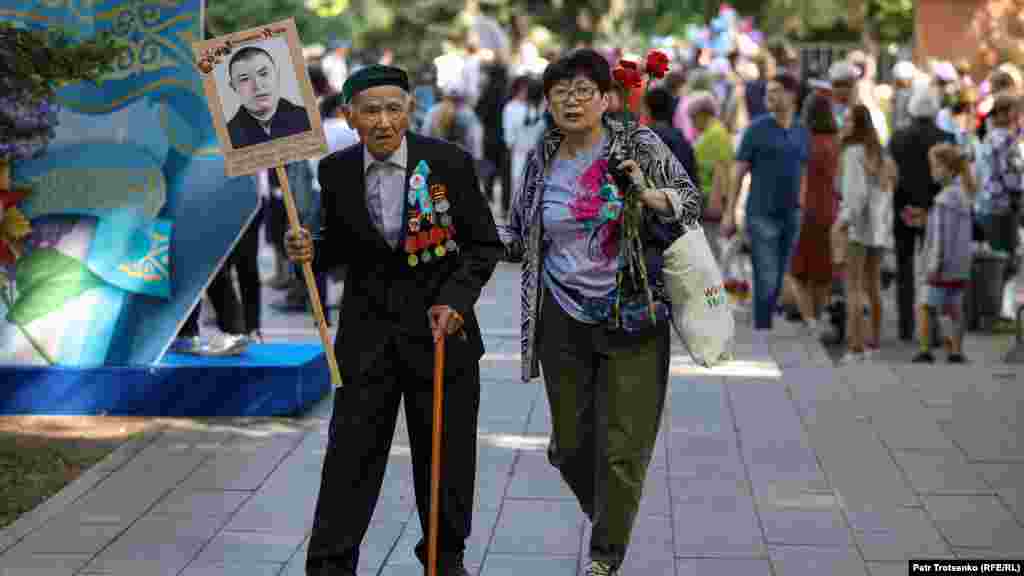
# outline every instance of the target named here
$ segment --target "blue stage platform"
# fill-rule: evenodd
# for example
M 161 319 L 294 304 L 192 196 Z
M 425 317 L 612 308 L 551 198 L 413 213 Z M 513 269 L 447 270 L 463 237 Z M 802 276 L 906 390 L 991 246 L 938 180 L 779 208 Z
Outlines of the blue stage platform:
M 152 416 L 174 417 L 255 416 L 281 416 L 299 414 L 329 393 L 331 387 L 328 367 L 321 344 L 268 343 L 250 345 L 243 354 L 231 357 L 206 357 L 168 353 L 160 364 L 152 366 L 108 366 L 89 368 L 20 366 L 0 366 L 0 415 L 26 414 Z

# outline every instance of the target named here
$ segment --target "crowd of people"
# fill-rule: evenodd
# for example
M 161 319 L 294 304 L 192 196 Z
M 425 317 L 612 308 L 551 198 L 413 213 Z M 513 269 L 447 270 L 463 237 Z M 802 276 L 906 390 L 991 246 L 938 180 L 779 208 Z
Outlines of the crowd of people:
M 978 82 L 965 66 L 935 61 L 923 70 L 909 61 L 898 61 L 890 72 L 891 84 L 878 84 L 875 60 L 859 50 L 832 62 L 826 70 L 805 70 L 793 48 L 779 42 L 750 55 L 683 60 L 658 89 L 666 89 L 675 101 L 669 128 L 684 137 L 680 148 L 692 148 L 697 167 L 689 171 L 705 196 L 703 222 L 707 238 L 727 275 L 743 273 L 736 261 L 749 252 L 755 331 L 769 330 L 778 313 L 804 324 L 810 333 L 846 347 L 841 363 L 863 362 L 879 350 L 883 320 L 882 284 L 895 277 L 900 340 L 917 339 L 920 347 L 915 362 L 934 362 L 933 348 L 946 347 L 949 362 L 966 362 L 959 344 L 965 329 L 966 300 L 990 278 L 978 278 L 971 261 L 977 254 L 1002 255 L 1004 263 L 993 281 L 1001 281 L 994 330 L 1013 330 L 1024 158 L 1021 72 L 1006 62 Z M 952 329 L 942 338 L 935 316 L 949 315 Z M 658 124 L 654 106 L 647 109 L 652 125 Z M 947 225 L 953 221 L 971 224 L 967 228 Z M 658 133 L 668 143 L 676 138 Z
M 957 347 L 964 323 L 963 302 L 972 278 L 967 278 L 941 308 L 928 300 L 931 270 L 921 257 L 929 239 L 927 222 L 945 183 L 934 179 L 929 149 L 946 142 L 960 149 L 969 168 L 963 178 L 955 168 L 953 181 L 970 195 L 971 234 L 965 245 L 1006 254 L 995 330 L 1012 330 L 1022 179 L 1022 73 L 1012 64 L 1002 64 L 979 82 L 965 66 L 937 61 L 924 70 L 907 61 L 897 62 L 882 85 L 874 58 L 858 50 L 820 70 L 806 70 L 792 46 L 780 41 L 749 52 L 717 55 L 706 50 L 667 51 L 673 60 L 671 73 L 628 104 L 622 86 L 611 85 L 607 115 L 621 120 L 626 106 L 666 144 L 704 197 L 702 224 L 712 250 L 733 286 L 749 258 L 747 278 L 739 283 L 752 289 L 755 329 L 768 331 L 779 312 L 806 325 L 810 332 L 847 347 L 842 362 L 861 362 L 879 350 L 883 322 L 882 285 L 895 278 L 900 339 L 911 340 L 925 323 L 931 326 L 916 361 L 932 361 L 931 348 L 944 344 L 953 362 L 965 360 Z M 482 191 L 499 223 L 508 220 L 513 196 L 524 188 L 528 154 L 553 124 L 541 76 L 547 61 L 531 53 L 508 58 L 479 48 L 479 38 L 467 33 L 456 46 L 411 76 L 414 105 L 409 131 L 457 143 L 475 158 Z M 284 256 L 285 209 L 275 173 L 259 175 L 260 212 L 207 293 L 222 332 L 260 334 L 256 228 L 261 226 L 275 253 L 275 274 L 264 283 L 285 293 L 275 306 L 287 310 L 308 310 L 306 290 L 297 271 Z M 334 43 L 325 50 L 308 50 L 308 71 L 319 101 L 331 153 L 359 141 L 343 114 L 341 88 L 348 75 L 371 63 L 392 61 L 391 52 L 352 54 L 348 43 Z M 319 219 L 320 189 L 315 160 L 286 167 L 305 224 Z M 948 338 L 940 337 L 927 311 L 944 308 L 955 322 Z M 197 333 L 197 311 L 182 330 L 186 336 Z M 611 65 L 626 54 L 610 50 L 601 52 Z M 236 269 L 242 307 L 228 279 Z M 328 274 L 319 274 L 318 289 L 326 299 Z

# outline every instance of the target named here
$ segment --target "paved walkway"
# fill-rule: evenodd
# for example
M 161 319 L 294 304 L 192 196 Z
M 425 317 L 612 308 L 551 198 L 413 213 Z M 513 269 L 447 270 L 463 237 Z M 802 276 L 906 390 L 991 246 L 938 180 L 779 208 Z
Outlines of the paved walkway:
M 822 347 L 781 321 L 771 343 L 755 342 L 745 323 L 740 323 L 737 361 L 714 372 L 696 368 L 677 347 L 666 415 L 627 562 L 627 574 L 661 576 L 730 575 L 904 575 L 908 557 L 1024 557 L 1024 427 L 1018 417 L 1024 402 L 1024 376 L 1019 367 L 981 361 L 964 367 L 910 365 L 896 356 L 873 364 L 836 369 Z M 0 533 L 0 576 L 301 575 L 325 443 L 331 401 L 329 397 L 299 419 L 168 421 L 156 432 L 125 446 L 46 503 Z M 519 384 L 517 269 L 502 264 L 480 301 L 480 316 L 487 338 L 479 432 L 479 466 L 474 529 L 466 560 L 479 575 L 574 576 L 584 561 L 589 528 L 570 494 L 544 456 L 551 421 L 541 383 Z M 415 515 L 407 437 L 400 424 L 378 509 L 363 548 L 360 575 L 419 576 L 422 572 L 411 551 L 421 532 Z M 315 338 L 304 317 L 274 318 L 293 337 Z M 968 349 L 988 344 L 971 338 Z

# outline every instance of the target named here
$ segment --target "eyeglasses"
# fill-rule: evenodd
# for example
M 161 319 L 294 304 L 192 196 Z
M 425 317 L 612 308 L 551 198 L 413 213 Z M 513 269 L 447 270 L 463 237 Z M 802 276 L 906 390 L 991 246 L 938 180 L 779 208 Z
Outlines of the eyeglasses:
M 598 92 L 598 88 L 594 85 L 590 84 L 581 84 L 572 88 L 558 87 L 552 88 L 549 94 L 550 100 L 554 103 L 561 104 L 566 102 L 574 95 L 579 103 L 586 103 L 592 100 Z

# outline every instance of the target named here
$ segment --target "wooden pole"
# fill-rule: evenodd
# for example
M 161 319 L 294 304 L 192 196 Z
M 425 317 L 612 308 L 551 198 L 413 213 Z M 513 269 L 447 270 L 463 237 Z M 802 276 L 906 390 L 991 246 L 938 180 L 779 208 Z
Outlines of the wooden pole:
M 306 261 L 302 266 L 308 296 L 312 305 L 315 323 L 319 331 L 324 348 L 333 385 L 338 389 L 343 385 L 333 346 L 326 324 L 325 314 L 322 308 L 311 263 Z M 300 229 L 300 223 L 294 199 L 291 193 L 286 171 L 283 166 L 276 166 L 276 172 L 280 184 L 290 226 L 294 230 Z
M 434 382 L 433 395 L 433 421 L 431 471 L 431 495 L 428 528 L 428 576 L 437 576 L 438 532 L 440 489 L 441 454 L 443 403 L 443 388 L 445 353 L 445 340 L 443 335 L 435 344 Z

